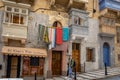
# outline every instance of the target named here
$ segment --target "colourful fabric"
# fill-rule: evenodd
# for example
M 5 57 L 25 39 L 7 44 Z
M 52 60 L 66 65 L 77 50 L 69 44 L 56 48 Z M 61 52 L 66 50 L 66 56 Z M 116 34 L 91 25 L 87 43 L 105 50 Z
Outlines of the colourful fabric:
M 48 28 L 48 29 L 49 41 L 52 42 L 52 28 Z
M 67 28 L 63 28 L 62 31 L 62 39 L 63 41 L 67 41 L 69 38 L 69 29 Z
M 56 28 L 56 44 L 62 44 L 62 29 L 60 28 Z
M 44 26 L 40 24 L 39 23 L 38 35 L 38 39 L 39 41 L 43 39 L 43 37 L 45 26 Z
M 56 35 L 55 37 L 56 31 L 53 27 L 52 32 L 52 48 L 55 48 L 55 41 Z
M 48 31 L 48 27 L 45 27 L 44 33 L 43 36 L 43 41 L 47 43 L 49 42 Z
M 49 45 L 49 49 L 55 48 L 55 29 L 53 28 L 48 28 L 49 36 L 49 40 L 50 44 Z

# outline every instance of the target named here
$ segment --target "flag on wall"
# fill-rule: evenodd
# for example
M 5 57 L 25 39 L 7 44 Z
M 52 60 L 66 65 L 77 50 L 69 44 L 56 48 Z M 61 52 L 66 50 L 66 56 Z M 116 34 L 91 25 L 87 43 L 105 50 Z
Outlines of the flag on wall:
M 44 26 L 40 24 L 39 23 L 38 35 L 38 39 L 39 41 L 43 39 L 44 29 L 45 31 L 45 26 Z
M 48 36 L 49 34 L 49 40 L 50 44 L 49 45 L 49 49 L 55 48 L 55 29 L 53 27 L 49 27 L 51 28 L 48 28 L 48 34 L 49 32 Z
M 62 28 L 56 28 L 56 44 L 62 44 Z
M 68 41 L 69 37 L 69 28 L 66 27 L 62 29 L 62 40 L 64 41 Z
M 43 41 L 47 43 L 49 42 L 48 31 L 48 27 L 45 27 L 43 37 Z

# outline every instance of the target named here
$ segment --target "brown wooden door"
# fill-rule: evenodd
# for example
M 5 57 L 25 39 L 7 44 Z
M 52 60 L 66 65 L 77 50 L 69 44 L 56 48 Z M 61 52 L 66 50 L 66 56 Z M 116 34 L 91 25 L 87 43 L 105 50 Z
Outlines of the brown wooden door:
M 76 71 L 79 72 L 80 72 L 80 46 L 79 48 L 80 44 L 78 43 L 73 43 L 72 46 L 72 58 L 75 60 L 76 64 Z
M 62 52 L 60 51 L 53 51 L 52 54 L 52 75 L 61 75 L 62 65 Z
M 17 67 L 18 61 L 18 57 L 12 57 L 11 60 L 11 70 L 10 77 L 12 78 L 16 78 L 17 76 Z

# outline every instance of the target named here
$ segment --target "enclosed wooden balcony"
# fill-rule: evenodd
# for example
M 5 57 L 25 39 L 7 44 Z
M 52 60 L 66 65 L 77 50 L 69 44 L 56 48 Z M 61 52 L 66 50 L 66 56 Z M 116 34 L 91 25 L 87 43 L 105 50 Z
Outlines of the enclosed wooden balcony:
M 70 32 L 70 36 L 73 36 L 79 38 L 84 38 L 87 34 L 88 36 L 88 28 L 89 30 L 88 25 L 88 13 L 85 11 L 77 9 L 72 8 L 69 13 L 70 17 L 69 15 L 69 24 Z
M 3 0 L 6 1 L 12 1 L 18 3 L 28 4 L 33 5 L 35 0 Z
M 120 0 L 99 0 L 99 9 L 102 10 L 106 8 L 112 9 L 115 10 L 120 10 L 120 5 L 119 7 L 120 1 Z
M 111 18 L 110 16 L 106 16 L 105 18 L 104 16 L 99 18 L 100 22 L 100 29 L 99 27 L 100 33 L 113 34 L 115 35 L 116 31 L 115 24 L 116 21 L 114 17 Z
M 5 37 L 15 39 L 27 39 L 27 27 L 22 27 L 17 25 L 13 25 L 3 24 L 4 27 L 3 28 L 2 36 Z
M 100 33 L 103 33 L 115 35 L 116 31 L 115 27 L 113 26 L 101 25 L 100 28 Z
M 66 8 L 64 9 L 68 11 L 72 8 L 74 8 L 84 10 L 86 9 L 86 5 L 84 4 L 88 3 L 88 0 L 49 0 L 51 4 L 51 6 L 54 10 L 55 8 L 59 9 L 59 7 L 64 8 Z
M 83 37 L 87 35 L 88 35 L 88 26 L 84 26 L 76 25 L 71 25 L 69 26 L 70 28 L 70 35 L 79 36 L 79 37 Z

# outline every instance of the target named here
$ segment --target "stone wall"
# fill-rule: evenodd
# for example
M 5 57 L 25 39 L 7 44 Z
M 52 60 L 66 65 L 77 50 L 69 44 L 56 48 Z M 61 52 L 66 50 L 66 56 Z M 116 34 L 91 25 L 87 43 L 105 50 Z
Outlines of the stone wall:
M 45 43 L 41 41 L 40 42 L 38 45 L 38 31 L 39 27 L 38 29 L 39 25 L 40 24 L 46 26 L 48 25 L 48 21 L 49 17 L 48 16 L 44 14 L 40 14 L 34 13 L 31 12 L 29 15 L 28 29 L 27 34 L 27 42 L 26 46 L 29 47 L 44 47 L 42 48 L 46 47 L 42 45 L 45 45 Z
M 2 65 L 2 69 L 0 69 L 0 78 L 4 76 L 5 76 L 5 66 L 4 57 L 2 53 L 1 52 L 2 46 L 3 46 L 2 33 L 2 25 L 3 17 L 3 13 L 4 12 L 0 11 L 0 65 Z
M 114 52 L 115 54 L 115 66 L 120 66 L 120 44 L 115 44 Z
M 99 64 L 98 63 L 99 57 L 98 53 L 99 55 L 99 46 L 98 39 L 99 27 L 99 23 L 98 19 L 89 18 L 88 21 L 89 26 L 88 24 L 88 26 L 89 30 L 88 28 L 89 32 L 88 30 L 88 36 L 86 37 L 85 38 L 83 42 L 82 41 L 83 47 L 82 46 L 83 50 L 82 53 L 84 54 L 81 54 L 85 57 L 81 57 L 81 60 L 83 60 L 82 63 L 83 65 L 85 61 L 85 69 L 86 67 L 85 71 L 90 71 L 95 70 L 99 68 L 98 66 Z M 86 53 L 86 48 L 90 47 L 88 48 L 94 48 L 95 50 L 94 58 L 94 62 L 86 62 L 86 55 L 87 51 Z

